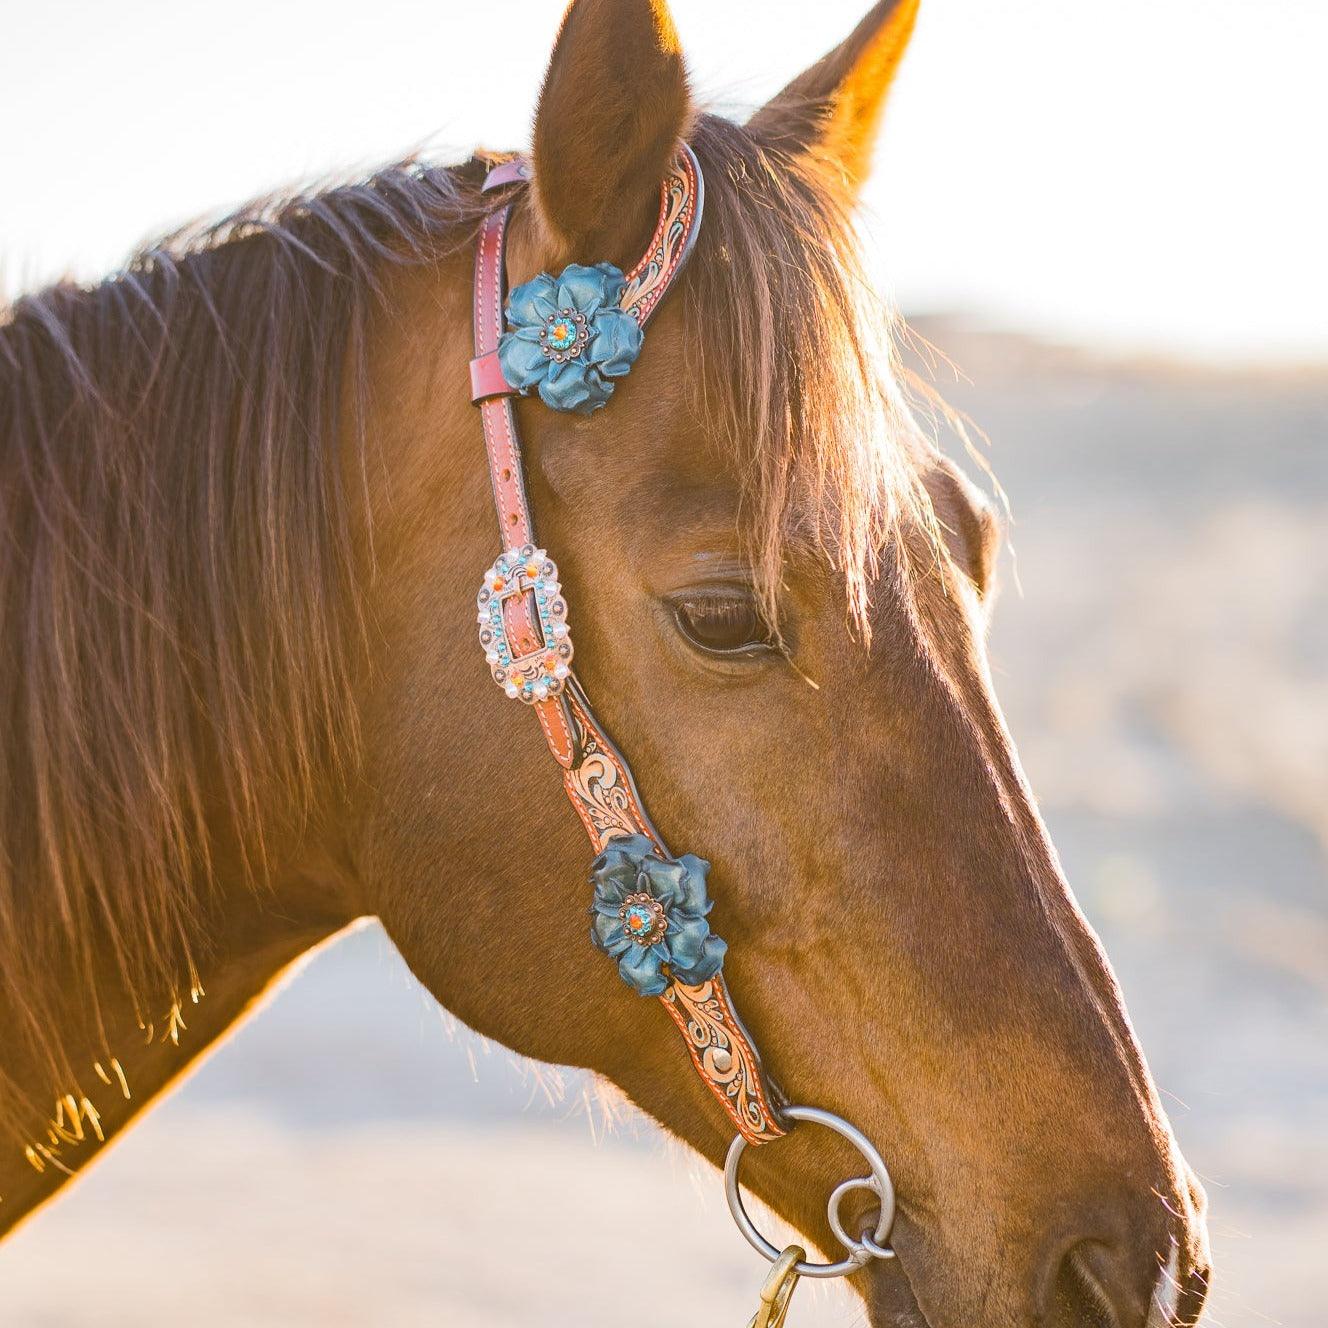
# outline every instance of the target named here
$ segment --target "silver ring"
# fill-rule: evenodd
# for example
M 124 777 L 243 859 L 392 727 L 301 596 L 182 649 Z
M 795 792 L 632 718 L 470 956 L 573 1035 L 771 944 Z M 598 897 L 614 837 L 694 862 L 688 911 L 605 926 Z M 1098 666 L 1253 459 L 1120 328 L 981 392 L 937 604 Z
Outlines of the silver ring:
M 843 1182 L 832 1192 L 826 1212 L 832 1231 L 849 1252 L 846 1258 L 833 1263 L 798 1262 L 795 1270 L 802 1276 L 817 1278 L 839 1277 L 854 1272 L 872 1258 L 893 1257 L 893 1251 L 886 1244 L 895 1216 L 895 1192 L 888 1170 L 879 1152 L 861 1131 L 837 1115 L 816 1107 L 795 1106 L 784 1108 L 780 1114 L 794 1121 L 821 1125 L 834 1131 L 854 1145 L 868 1162 L 871 1174 Z M 782 1252 L 758 1231 L 745 1210 L 739 1188 L 739 1166 L 748 1141 L 739 1134 L 730 1146 L 725 1165 L 725 1188 L 730 1210 L 739 1229 L 752 1246 L 769 1261 L 774 1262 Z M 844 1194 L 859 1188 L 868 1188 L 878 1196 L 880 1212 L 874 1229 L 855 1240 L 848 1237 L 838 1213 Z
M 827 1213 L 829 1224 L 837 1239 L 850 1250 L 865 1249 L 871 1257 L 886 1259 L 896 1257 L 892 1248 L 882 1245 L 874 1232 L 862 1231 L 856 1240 L 847 1234 L 839 1210 L 843 1199 L 850 1191 L 867 1189 L 880 1199 L 879 1181 L 873 1176 L 852 1178 L 841 1183 L 831 1194 L 827 1207 Z
M 880 1199 L 879 1183 L 875 1176 L 867 1177 L 857 1177 L 841 1182 L 831 1194 L 827 1207 L 828 1222 L 837 1239 L 847 1248 L 855 1251 L 860 1247 L 866 1249 L 873 1257 L 884 1258 L 894 1257 L 894 1250 L 881 1246 L 873 1232 L 864 1231 L 855 1239 L 847 1234 L 839 1210 L 845 1195 L 856 1190 L 868 1190 Z

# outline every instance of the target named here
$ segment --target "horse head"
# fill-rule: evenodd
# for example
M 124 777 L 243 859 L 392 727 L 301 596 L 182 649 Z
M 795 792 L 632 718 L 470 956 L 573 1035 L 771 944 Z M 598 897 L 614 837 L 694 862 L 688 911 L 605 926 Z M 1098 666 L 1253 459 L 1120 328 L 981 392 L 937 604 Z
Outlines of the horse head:
M 1178 1153 L 1106 957 L 1063 877 L 994 696 L 983 643 L 994 594 L 999 524 L 978 490 L 924 438 L 905 405 L 885 317 L 868 289 L 853 232 L 853 208 L 916 4 L 882 2 L 846 40 L 739 127 L 694 111 L 676 34 L 661 2 L 577 0 L 560 31 L 535 118 L 532 182 L 516 198 L 507 263 L 514 285 L 572 262 L 630 265 L 650 236 L 660 182 L 681 139 L 700 157 L 707 188 L 705 221 L 690 265 L 606 408 L 586 415 L 551 410 L 533 396 L 517 403 L 532 506 L 573 611 L 577 672 L 608 730 L 620 738 L 666 840 L 711 862 L 715 929 L 729 944 L 724 972 L 773 1076 L 793 1100 L 826 1106 L 859 1124 L 888 1157 L 898 1190 L 897 1261 L 872 1265 L 873 1322 L 952 1324 L 1141 1324 L 1172 1304 L 1186 1322 L 1196 1314 L 1206 1273 L 1202 1193 Z M 473 641 L 450 642 L 443 625 L 469 620 L 468 581 L 458 574 L 456 529 L 484 528 L 488 498 L 465 384 L 469 286 L 461 263 L 425 286 L 414 277 L 375 352 L 395 391 L 370 431 L 384 440 L 378 533 L 387 675 L 367 699 L 371 799 L 357 833 L 375 910 L 424 984 L 471 1025 L 533 1057 L 591 1067 L 703 1155 L 720 1162 L 733 1131 L 680 1061 L 674 1029 L 621 984 L 586 942 L 586 847 L 531 719 L 497 693 L 471 689 Z M 862 1168 L 834 1137 L 803 1129 L 751 1156 L 749 1185 L 795 1227 L 833 1249 L 823 1205 L 829 1181 Z

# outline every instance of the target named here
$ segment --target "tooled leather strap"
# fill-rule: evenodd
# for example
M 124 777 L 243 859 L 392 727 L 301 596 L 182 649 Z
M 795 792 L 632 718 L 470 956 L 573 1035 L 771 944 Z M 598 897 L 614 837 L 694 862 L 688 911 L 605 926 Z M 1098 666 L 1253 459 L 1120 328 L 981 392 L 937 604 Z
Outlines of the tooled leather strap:
M 512 391 L 503 378 L 496 351 L 502 331 L 505 276 L 504 244 L 510 204 L 486 216 L 478 233 L 474 288 L 475 359 L 471 363 L 472 398 L 480 410 L 493 494 L 504 552 L 535 547 L 534 528 L 525 488 L 518 433 L 511 401 Z M 559 692 L 533 704 L 552 754 L 562 768 L 565 790 L 597 853 L 616 837 L 645 834 L 664 857 L 672 856 L 648 817 L 628 765 L 596 719 L 574 675 L 570 675 Z M 777 1116 L 774 1092 L 762 1072 L 759 1056 L 734 1009 L 722 974 L 694 986 L 674 980 L 660 998 L 683 1036 L 693 1065 L 744 1137 L 751 1143 L 766 1142 L 786 1133 Z M 622 304 L 644 326 L 686 260 L 694 240 L 703 202 L 701 173 L 691 150 L 684 146 L 663 185 L 659 222 L 645 255 L 628 276 Z M 542 614 L 532 591 L 495 596 L 494 614 L 502 613 L 505 636 L 519 656 L 540 648 Z M 530 179 L 529 167 L 518 158 L 494 169 L 484 187 L 493 188 Z

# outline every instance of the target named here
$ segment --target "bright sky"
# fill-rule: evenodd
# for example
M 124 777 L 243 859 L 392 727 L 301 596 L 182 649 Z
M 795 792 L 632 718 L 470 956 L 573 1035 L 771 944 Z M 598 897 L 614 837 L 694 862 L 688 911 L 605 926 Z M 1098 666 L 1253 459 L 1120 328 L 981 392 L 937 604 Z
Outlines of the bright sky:
M 906 309 L 968 309 L 1009 325 L 1076 339 L 1231 358 L 1328 358 L 1327 4 L 1319 0 L 925 0 L 916 38 L 896 88 L 868 197 L 893 290 Z M 10 292 L 63 272 L 95 277 L 151 232 L 296 179 L 388 159 L 421 145 L 454 160 L 477 144 L 520 146 L 562 6 L 558 0 L 491 0 L 481 5 L 415 0 L 286 0 L 208 6 L 193 0 L 4 0 L 0 101 L 0 276 Z M 869 0 L 672 0 L 699 93 L 730 108 L 753 106 L 850 30 Z

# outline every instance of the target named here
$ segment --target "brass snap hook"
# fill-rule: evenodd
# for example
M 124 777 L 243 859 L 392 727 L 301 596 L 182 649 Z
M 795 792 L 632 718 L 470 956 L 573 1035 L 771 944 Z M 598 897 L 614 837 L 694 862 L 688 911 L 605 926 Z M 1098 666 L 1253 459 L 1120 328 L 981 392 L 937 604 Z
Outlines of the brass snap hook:
M 798 1264 L 806 1260 L 806 1251 L 799 1246 L 791 1245 L 784 1250 L 774 1262 L 760 1293 L 760 1305 L 747 1328 L 782 1328 L 785 1323 L 793 1292 L 800 1278 Z

